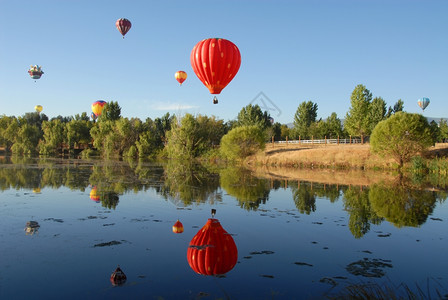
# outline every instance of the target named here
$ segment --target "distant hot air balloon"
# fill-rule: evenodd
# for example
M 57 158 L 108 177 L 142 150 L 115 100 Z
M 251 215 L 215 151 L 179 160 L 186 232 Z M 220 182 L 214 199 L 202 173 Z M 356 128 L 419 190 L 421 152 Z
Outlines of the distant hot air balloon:
M 92 111 L 95 115 L 97 117 L 99 117 L 101 114 L 103 109 L 106 104 L 106 101 L 100 100 L 98 100 L 93 103 L 91 107 Z
M 31 65 L 29 70 L 28 71 L 28 72 L 31 77 L 31 78 L 36 80 L 41 78 L 42 74 L 44 74 L 44 73 L 39 65 Z
M 418 99 L 418 102 L 417 102 L 420 108 L 424 111 L 427 106 L 429 105 L 430 101 L 430 99 L 425 97 Z
M 124 40 L 124 37 L 130 29 L 132 25 L 130 21 L 128 19 L 124 18 L 121 18 L 116 21 L 116 26 L 120 33 L 122 34 Z
M 177 220 L 173 226 L 172 229 L 174 233 L 182 233 L 184 230 L 183 224 L 178 220 Z
M 94 120 L 94 121 L 98 118 L 96 116 L 92 111 L 91 116 L 92 120 Z
M 211 94 L 220 94 L 221 90 L 225 88 L 236 75 L 241 65 L 241 57 L 240 52 L 236 45 L 226 39 L 216 38 L 209 38 L 201 41 L 194 46 L 190 56 L 190 62 L 195 73 L 201 81 L 209 90 Z M 219 103 L 215 95 L 213 102 L 215 104 Z
M 175 74 L 175 78 L 180 84 L 181 86 L 184 81 L 185 81 L 187 77 L 187 73 L 183 71 L 177 71 Z
M 198 232 L 193 238 L 190 243 L 187 252 L 187 259 L 191 268 L 196 272 L 203 275 L 221 275 L 230 271 L 236 264 L 238 256 L 237 248 L 232 236 L 225 231 L 218 220 L 212 217 L 207 222 Z
M 36 105 L 34 108 L 37 113 L 40 113 L 43 109 L 44 108 L 40 105 Z

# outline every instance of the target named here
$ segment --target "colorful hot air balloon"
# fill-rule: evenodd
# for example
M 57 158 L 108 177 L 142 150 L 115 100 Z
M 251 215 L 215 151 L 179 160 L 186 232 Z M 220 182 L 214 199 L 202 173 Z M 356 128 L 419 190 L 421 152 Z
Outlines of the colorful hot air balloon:
M 100 201 L 100 197 L 99 195 L 96 187 L 94 187 L 90 192 L 90 194 L 89 195 L 91 200 L 96 202 L 99 203 Z
M 430 99 L 425 97 L 418 99 L 418 102 L 417 102 L 420 108 L 424 111 L 427 106 L 429 105 L 430 101 Z
M 43 109 L 44 108 L 40 105 L 36 105 L 34 108 L 37 113 L 40 113 Z
M 98 100 L 93 103 L 91 107 L 92 111 L 95 115 L 97 117 L 99 117 L 101 114 L 103 109 L 106 104 L 106 101 L 100 100 Z
M 29 70 L 28 71 L 28 72 L 31 77 L 31 78 L 36 80 L 41 78 L 42 74 L 44 74 L 44 73 L 39 65 L 31 65 Z
M 209 90 L 211 94 L 220 94 L 221 90 L 225 88 L 236 75 L 241 65 L 241 57 L 240 52 L 236 45 L 226 39 L 216 38 L 209 38 L 201 41 L 195 45 L 191 53 L 190 58 L 191 64 L 194 71 L 197 76 L 201 81 Z M 218 103 L 216 96 L 214 98 L 214 104 Z
M 177 71 L 175 74 L 175 78 L 180 84 L 181 86 L 184 81 L 185 81 L 187 77 L 187 73 L 183 71 Z
M 221 275 L 230 271 L 236 264 L 238 256 L 237 248 L 232 236 L 225 231 L 218 220 L 211 217 L 204 226 L 198 232 L 191 241 L 187 253 L 187 259 L 191 268 L 196 272 L 203 275 Z
M 119 30 L 123 37 L 124 40 L 124 37 L 130 29 L 132 25 L 130 21 L 128 19 L 124 18 L 121 18 L 116 21 L 116 26 L 118 30 Z
M 184 230 L 183 224 L 178 220 L 177 220 L 173 226 L 172 229 L 174 233 L 182 233 Z

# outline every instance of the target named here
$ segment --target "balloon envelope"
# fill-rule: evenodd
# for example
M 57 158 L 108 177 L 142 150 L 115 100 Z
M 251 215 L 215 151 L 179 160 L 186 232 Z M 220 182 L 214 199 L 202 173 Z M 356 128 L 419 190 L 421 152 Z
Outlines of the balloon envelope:
M 420 108 L 424 111 L 427 106 L 429 105 L 430 101 L 430 99 L 425 97 L 418 99 L 418 102 L 417 102 Z
M 44 73 L 39 65 L 31 65 L 29 70 L 28 71 L 29 74 L 32 79 L 40 79 L 42 75 Z
M 124 18 L 121 18 L 116 21 L 116 26 L 120 33 L 122 34 L 123 38 L 130 29 L 132 25 L 130 21 L 128 19 Z
M 92 111 L 97 117 L 101 115 L 103 109 L 107 101 L 99 100 L 93 103 L 91 107 Z
M 181 86 L 184 81 L 185 81 L 187 77 L 187 73 L 183 71 L 177 71 L 175 74 L 175 78 L 180 84 Z
M 190 62 L 195 73 L 201 81 L 209 90 L 211 94 L 219 94 L 227 86 L 237 73 L 241 64 L 241 57 L 240 52 L 236 45 L 226 39 L 216 38 L 210 38 L 201 41 L 194 46 L 190 56 Z
M 43 107 L 40 105 L 36 105 L 35 107 L 35 111 L 39 113 L 43 110 Z

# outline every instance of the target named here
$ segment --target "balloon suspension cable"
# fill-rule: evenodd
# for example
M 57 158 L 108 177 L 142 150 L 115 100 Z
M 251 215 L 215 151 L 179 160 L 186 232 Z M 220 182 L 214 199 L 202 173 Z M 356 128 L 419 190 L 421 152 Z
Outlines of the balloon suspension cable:
M 213 219 L 216 213 L 216 209 L 211 209 L 211 214 Z
M 218 104 L 218 100 L 216 96 L 214 96 L 213 100 L 213 104 Z

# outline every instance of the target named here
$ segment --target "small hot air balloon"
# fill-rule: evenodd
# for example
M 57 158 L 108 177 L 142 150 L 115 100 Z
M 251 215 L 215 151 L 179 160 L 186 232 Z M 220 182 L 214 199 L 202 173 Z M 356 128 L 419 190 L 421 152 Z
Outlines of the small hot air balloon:
M 425 97 L 418 99 L 417 104 L 418 102 L 419 107 L 424 111 L 427 106 L 429 105 L 430 101 L 430 99 Z
M 41 78 L 41 77 L 44 73 L 39 65 L 31 65 L 29 70 L 28 71 L 28 72 L 31 77 L 31 78 L 36 80 Z
M 44 108 L 40 105 L 36 105 L 34 108 L 37 113 L 40 113 L 43 109 Z
M 121 269 L 119 265 L 118 265 L 114 272 L 111 275 L 110 280 L 113 286 L 118 286 L 123 285 L 126 281 L 127 278 L 123 271 Z
M 187 77 L 187 73 L 183 71 L 177 71 L 175 74 L 175 78 L 180 84 L 181 86 L 184 81 L 185 81 Z
M 240 52 L 236 45 L 226 39 L 218 38 L 209 38 L 201 41 L 194 46 L 190 56 L 190 62 L 195 73 L 201 81 L 209 90 L 211 94 L 220 94 L 221 90 L 225 88 L 236 75 L 241 65 L 241 57 Z M 219 103 L 215 95 L 213 102 L 215 104 Z
M 116 26 L 120 33 L 122 34 L 124 40 L 124 37 L 130 29 L 132 25 L 130 21 L 128 19 L 124 18 L 121 18 L 116 21 Z
M 97 117 L 99 117 L 101 114 L 103 109 L 106 104 L 106 101 L 100 100 L 98 100 L 93 103 L 91 107 L 92 111 L 95 115 Z
M 212 217 L 207 222 L 192 239 L 187 250 L 187 259 L 190 266 L 197 273 L 204 275 L 221 275 L 230 271 L 236 264 L 238 256 L 237 248 L 232 236 L 225 231 L 218 220 L 213 217 L 215 213 L 212 213 Z
M 173 226 L 172 229 L 174 233 L 182 233 L 184 232 L 184 228 L 182 223 L 178 220 L 177 220 Z

